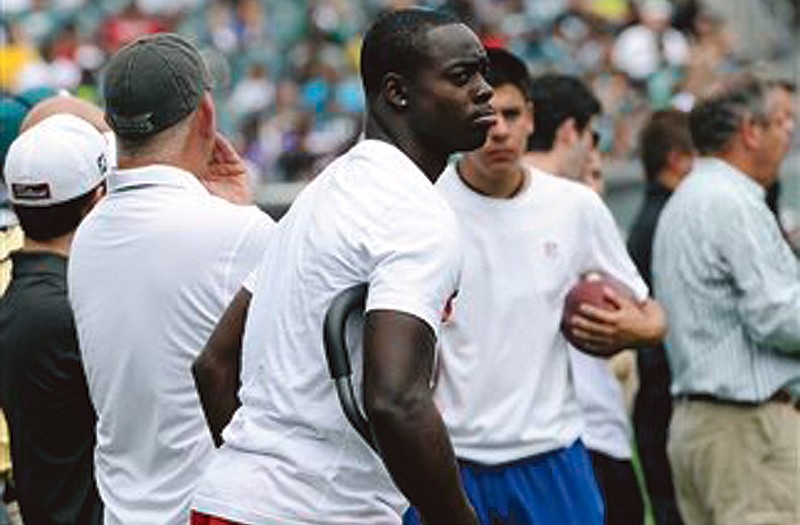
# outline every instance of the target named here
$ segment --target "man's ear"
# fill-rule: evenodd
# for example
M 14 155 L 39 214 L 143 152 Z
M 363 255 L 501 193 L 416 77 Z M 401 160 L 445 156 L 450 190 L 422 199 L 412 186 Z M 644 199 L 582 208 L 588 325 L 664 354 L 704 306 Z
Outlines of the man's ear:
M 388 105 L 397 111 L 403 111 L 409 106 L 409 94 L 405 78 L 397 73 L 390 72 L 385 75 L 383 79 L 382 94 Z
M 526 125 L 526 136 L 532 135 L 535 130 L 534 117 L 534 106 L 532 102 L 528 102 L 525 106 L 525 111 L 524 118 L 527 120 Z
M 556 131 L 555 138 L 555 142 L 570 147 L 574 144 L 577 139 L 579 134 L 576 127 L 576 123 L 574 117 L 569 117 L 559 125 Z
M 665 162 L 666 166 L 670 171 L 677 172 L 681 171 L 681 166 L 683 162 L 683 158 L 684 154 L 680 150 L 670 149 L 665 158 Z
M 106 181 L 104 181 L 98 185 L 91 191 L 91 195 L 86 204 L 81 212 L 81 216 L 85 217 L 92 209 L 107 193 L 107 185 Z
M 763 130 L 762 126 L 760 126 L 751 119 L 747 119 L 741 124 L 740 131 L 740 136 L 743 144 L 747 150 L 755 150 L 759 148 L 761 142 Z
M 694 157 L 693 153 L 672 149 L 667 154 L 666 159 L 666 163 L 669 169 L 674 172 L 679 173 L 683 175 L 689 171 L 693 162 Z
M 199 133 L 203 138 L 213 140 L 216 135 L 216 120 L 215 109 L 212 97 L 210 93 L 206 92 L 202 98 L 196 114 L 196 125 Z

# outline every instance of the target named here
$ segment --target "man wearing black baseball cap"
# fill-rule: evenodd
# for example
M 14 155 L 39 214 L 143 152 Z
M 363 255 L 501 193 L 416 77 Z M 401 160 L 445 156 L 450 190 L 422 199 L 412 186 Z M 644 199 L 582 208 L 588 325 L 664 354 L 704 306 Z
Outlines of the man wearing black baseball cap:
M 187 524 L 189 499 L 196 480 L 206 466 L 212 447 L 189 369 L 192 361 L 204 344 L 224 308 L 261 257 L 274 221 L 249 203 L 244 165 L 227 140 L 217 133 L 209 73 L 196 47 L 176 34 L 159 34 L 139 38 L 112 57 L 104 76 L 105 118 L 116 135 L 119 170 L 109 175 L 109 196 L 87 219 L 76 235 L 69 267 L 70 293 L 91 398 L 98 414 L 96 461 L 97 485 L 105 505 L 105 523 Z
M 118 136 L 131 140 L 142 140 L 170 127 L 197 109 L 204 95 L 211 86 L 210 76 L 200 55 L 192 45 L 180 36 L 173 34 L 158 34 L 142 38 L 120 51 L 110 64 L 106 74 L 103 92 L 106 104 L 106 117 L 109 124 Z

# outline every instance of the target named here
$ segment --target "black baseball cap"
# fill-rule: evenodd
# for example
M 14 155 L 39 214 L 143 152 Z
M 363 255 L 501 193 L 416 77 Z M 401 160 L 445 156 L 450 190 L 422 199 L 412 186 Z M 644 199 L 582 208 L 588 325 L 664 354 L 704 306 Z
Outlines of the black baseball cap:
M 211 76 L 198 50 L 188 41 L 179 35 L 170 33 L 160 33 L 142 37 L 125 46 L 112 57 L 106 69 L 103 84 L 103 96 L 105 100 L 105 119 L 117 135 L 124 138 L 145 138 L 161 131 L 178 122 L 198 107 L 204 92 L 211 87 Z

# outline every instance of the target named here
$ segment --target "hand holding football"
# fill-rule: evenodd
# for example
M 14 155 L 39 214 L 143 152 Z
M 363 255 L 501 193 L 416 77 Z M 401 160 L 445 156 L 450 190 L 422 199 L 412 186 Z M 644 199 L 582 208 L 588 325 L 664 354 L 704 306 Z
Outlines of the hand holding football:
M 584 273 L 576 284 L 570 289 L 565 298 L 560 328 L 565 338 L 577 349 L 596 356 L 607 357 L 615 352 L 606 352 L 588 347 L 572 333 L 572 318 L 579 314 L 581 304 L 587 304 L 602 310 L 611 311 L 618 309 L 617 305 L 606 296 L 604 289 L 608 288 L 620 296 L 633 299 L 633 293 L 627 286 L 607 273 L 598 270 Z

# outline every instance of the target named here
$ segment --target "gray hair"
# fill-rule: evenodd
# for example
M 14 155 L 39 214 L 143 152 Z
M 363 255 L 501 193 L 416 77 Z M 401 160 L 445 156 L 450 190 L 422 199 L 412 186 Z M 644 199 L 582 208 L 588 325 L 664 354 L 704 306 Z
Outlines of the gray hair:
M 690 127 L 692 139 L 697 150 L 702 154 L 711 154 L 725 151 L 733 138 L 744 123 L 748 120 L 763 124 L 768 122 L 770 110 L 767 103 L 767 96 L 773 89 L 785 87 L 785 83 L 778 80 L 770 80 L 751 74 L 746 74 L 732 78 L 731 82 L 724 83 L 709 96 L 698 102 L 690 113 Z
M 140 157 L 161 157 L 171 155 L 181 147 L 189 133 L 189 124 L 191 117 L 195 115 L 197 109 L 173 125 L 155 134 L 142 138 L 127 138 L 116 135 L 117 157 L 135 158 Z

